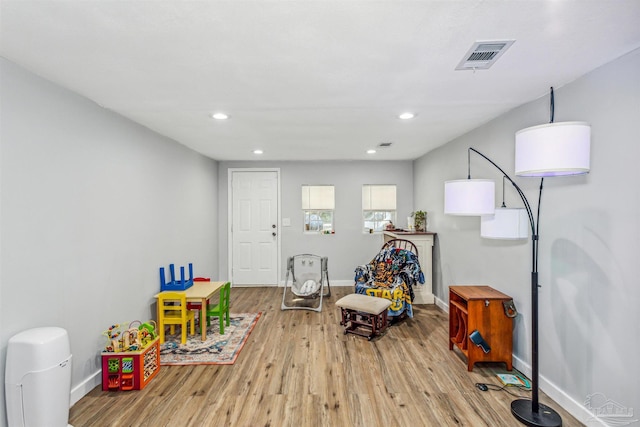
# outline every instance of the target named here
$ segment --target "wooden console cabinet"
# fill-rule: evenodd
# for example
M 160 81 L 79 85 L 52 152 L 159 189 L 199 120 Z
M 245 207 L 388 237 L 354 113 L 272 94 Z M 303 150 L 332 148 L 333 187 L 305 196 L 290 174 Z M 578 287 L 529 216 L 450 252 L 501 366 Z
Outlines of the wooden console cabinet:
M 433 289 L 432 248 L 434 244 L 434 238 L 437 233 L 429 232 L 423 232 L 383 231 L 384 242 L 394 239 L 401 239 L 408 240 L 414 243 L 418 251 L 418 258 L 421 269 L 424 275 L 425 281 L 423 285 L 414 286 L 414 299 L 413 304 L 434 304 L 434 298 Z
M 511 302 L 512 298 L 488 286 L 450 286 L 449 299 L 449 349 L 453 350 L 456 346 L 467 359 L 468 371 L 472 371 L 475 362 L 505 362 L 508 371 L 512 371 L 513 318 L 507 316 L 503 302 Z M 490 351 L 486 353 L 469 339 L 470 334 L 476 329 L 490 346 Z

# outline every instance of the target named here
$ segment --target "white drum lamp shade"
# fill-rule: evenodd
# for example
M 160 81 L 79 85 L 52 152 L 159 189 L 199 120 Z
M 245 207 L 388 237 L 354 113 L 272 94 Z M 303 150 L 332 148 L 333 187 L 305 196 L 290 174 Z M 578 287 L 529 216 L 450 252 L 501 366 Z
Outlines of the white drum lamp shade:
M 461 180 L 445 181 L 445 190 L 444 213 L 452 215 L 477 216 L 494 214 L 495 208 L 495 182 L 491 180 L 479 179 L 465 179 Z
M 557 122 L 526 128 L 517 132 L 515 136 L 515 174 L 519 176 L 540 177 L 584 174 L 590 171 L 590 141 L 591 129 L 588 123 L 582 122 Z
M 526 209 L 522 208 L 496 208 L 494 215 L 483 215 L 481 218 L 481 235 L 483 238 L 512 240 L 521 239 L 526 239 L 528 235 L 529 220 L 527 214 Z

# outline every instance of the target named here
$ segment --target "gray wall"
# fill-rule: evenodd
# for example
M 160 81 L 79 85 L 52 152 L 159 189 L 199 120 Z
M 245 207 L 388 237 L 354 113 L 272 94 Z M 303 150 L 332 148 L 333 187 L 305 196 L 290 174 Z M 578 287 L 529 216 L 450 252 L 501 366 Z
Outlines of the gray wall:
M 584 120 L 592 125 L 591 172 L 586 176 L 545 178 L 540 226 L 540 358 L 541 388 L 585 421 L 592 415 L 583 405 L 589 395 L 600 393 L 637 413 L 640 409 L 640 372 L 637 361 L 640 350 L 640 290 L 637 267 L 640 250 L 640 193 L 636 185 L 640 146 L 638 127 L 640 116 L 640 49 L 555 90 L 555 121 Z M 415 204 L 430 210 L 431 228 L 438 233 L 435 255 L 436 296 L 446 302 L 448 286 L 456 284 L 488 284 L 512 296 L 520 313 L 514 331 L 516 365 L 525 372 L 529 370 L 531 321 L 530 298 L 531 241 L 514 242 L 480 239 L 478 218 L 443 215 L 443 184 L 445 180 L 467 178 L 467 147 L 474 147 L 492 159 L 511 175 L 514 169 L 514 133 L 520 129 L 547 122 L 549 115 L 549 95 L 522 106 L 428 154 L 415 161 Z M 480 156 L 471 155 L 472 177 L 496 179 L 496 201 L 501 198 L 501 174 Z M 539 179 L 513 177 L 524 190 L 536 210 Z M 521 206 L 515 191 L 507 188 L 507 206 Z
M 99 351 L 106 342 L 100 334 L 112 323 L 153 317 L 153 295 L 158 289 L 158 267 L 172 262 L 179 265 L 194 262 L 197 274 L 227 278 L 227 171 L 229 167 L 276 167 L 281 169 L 282 217 L 291 218 L 292 226 L 282 229 L 282 280 L 286 256 L 307 252 L 329 255 L 331 279 L 352 281 L 354 267 L 374 256 L 381 242 L 380 236 L 362 235 L 360 222 L 360 185 L 394 181 L 398 186 L 399 226 L 414 207 L 429 211 L 429 228 L 437 233 L 435 255 L 436 295 L 446 302 L 446 288 L 453 284 L 489 284 L 513 296 L 520 312 L 514 331 L 516 366 L 527 372 L 529 360 L 530 304 L 529 296 L 530 242 L 489 241 L 479 238 L 479 219 L 443 216 L 443 181 L 466 177 L 467 146 L 474 146 L 510 172 L 513 168 L 513 134 L 520 129 L 548 120 L 548 96 L 522 106 L 412 163 L 408 162 L 214 162 L 0 59 L 1 108 L 0 147 L 0 365 L 4 366 L 8 338 L 16 333 L 34 327 L 57 325 L 69 330 L 73 357 L 72 387 L 77 397 L 92 388 L 100 370 Z M 640 114 L 640 51 L 636 51 L 556 91 L 556 121 L 585 120 L 592 124 L 592 172 L 587 176 L 546 179 L 543 198 L 539 268 L 541 285 L 540 333 L 542 388 L 583 420 L 590 415 L 581 404 L 592 393 L 601 393 L 627 407 L 640 410 L 637 356 L 640 351 L 639 289 L 635 267 L 640 251 L 640 193 L 635 187 L 636 162 L 640 155 L 637 127 Z M 302 234 L 300 184 L 336 184 L 336 235 L 312 236 Z M 472 176 L 501 178 L 488 163 L 477 156 L 472 157 Z M 516 178 L 535 207 L 539 180 Z M 517 197 L 507 189 L 507 205 L 519 206 Z M 4 405 L 0 405 L 0 422 L 6 426 Z
M 281 184 L 281 218 L 290 218 L 291 227 L 280 227 L 281 233 L 281 282 L 285 279 L 287 257 L 306 252 L 329 257 L 329 274 L 331 282 L 345 281 L 353 283 L 354 270 L 357 266 L 368 262 L 378 251 L 383 242 L 380 234 L 363 234 L 361 190 L 363 184 L 397 184 L 397 197 L 398 225 L 406 227 L 406 218 L 412 210 L 413 188 L 413 162 L 409 161 L 346 161 L 344 162 L 220 162 L 218 174 L 219 191 L 220 219 L 218 232 L 220 239 L 218 248 L 220 255 L 219 270 L 226 280 L 228 269 L 228 220 L 227 216 L 228 180 L 228 168 L 279 168 Z M 335 235 L 312 235 L 303 233 L 303 215 L 301 207 L 301 187 L 304 184 L 314 185 L 318 184 L 334 185 L 336 203 L 334 215 Z
M 4 372 L 7 344 L 10 337 L 23 330 L 45 326 L 63 326 L 69 333 L 73 358 L 72 379 L 72 400 L 80 397 L 100 382 L 100 352 L 107 340 L 100 334 L 114 323 L 155 318 L 154 294 L 159 291 L 158 267 L 174 263 L 182 266 L 192 261 L 197 274 L 217 276 L 217 163 L 68 91 L 43 80 L 1 58 L 1 158 L 0 359 L 0 401 L 4 402 Z M 6 410 L 3 402 L 0 406 L 0 424 L 6 425 Z

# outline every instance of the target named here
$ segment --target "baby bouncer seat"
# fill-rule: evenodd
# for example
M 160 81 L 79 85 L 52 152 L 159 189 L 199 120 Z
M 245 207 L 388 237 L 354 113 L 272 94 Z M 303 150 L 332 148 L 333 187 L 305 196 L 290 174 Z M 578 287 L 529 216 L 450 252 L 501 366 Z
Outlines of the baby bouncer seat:
M 299 309 L 321 312 L 323 297 L 330 297 L 330 287 L 328 275 L 328 258 L 310 254 L 302 254 L 293 256 L 287 258 L 287 270 L 282 302 L 281 310 L 294 309 Z

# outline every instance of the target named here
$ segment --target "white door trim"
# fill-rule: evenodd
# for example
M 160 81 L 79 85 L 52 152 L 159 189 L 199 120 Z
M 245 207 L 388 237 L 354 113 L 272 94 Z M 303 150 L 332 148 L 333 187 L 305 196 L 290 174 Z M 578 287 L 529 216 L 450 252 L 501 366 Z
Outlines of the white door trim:
M 233 192 L 232 185 L 232 177 L 234 172 L 275 172 L 277 179 L 277 238 L 277 264 L 276 268 L 278 280 L 276 286 L 279 284 L 281 276 L 281 224 L 281 193 L 280 168 L 228 168 L 227 187 L 227 204 L 228 208 L 227 217 L 227 235 L 228 247 L 227 251 L 228 255 L 228 276 L 232 286 L 234 286 L 232 273 L 233 261 L 232 218 L 233 220 L 233 205 L 232 196 Z

